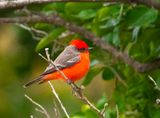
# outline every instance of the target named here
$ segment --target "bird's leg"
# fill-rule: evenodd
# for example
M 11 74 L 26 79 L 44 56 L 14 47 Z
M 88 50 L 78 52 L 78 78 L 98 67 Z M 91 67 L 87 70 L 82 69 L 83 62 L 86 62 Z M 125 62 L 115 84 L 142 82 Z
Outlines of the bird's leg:
M 74 89 L 74 90 L 78 92 L 83 90 L 80 88 L 82 87 L 79 87 L 73 82 L 72 81 L 71 85 Z
M 72 81 L 69 79 L 66 80 L 67 84 L 71 85 Z
M 67 83 L 72 87 L 73 90 L 72 93 L 76 96 L 81 99 L 83 98 L 83 95 L 81 87 L 79 87 L 73 82 L 69 80 L 70 82 L 71 83 Z
M 66 80 L 66 81 L 75 91 L 79 91 L 80 87 L 79 87 L 73 82 L 69 79 Z
M 82 87 L 79 87 L 73 82 L 69 79 L 66 80 L 66 81 L 71 87 L 73 91 L 72 92 L 74 95 L 81 99 L 83 98 L 83 94 L 82 91 L 84 87 L 80 86 Z

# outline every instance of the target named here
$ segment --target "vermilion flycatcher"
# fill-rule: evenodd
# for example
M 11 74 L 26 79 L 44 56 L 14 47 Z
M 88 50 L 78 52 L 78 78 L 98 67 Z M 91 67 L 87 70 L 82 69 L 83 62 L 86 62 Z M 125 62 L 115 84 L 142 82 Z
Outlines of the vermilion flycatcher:
M 69 46 L 67 46 L 61 54 L 55 59 L 54 64 L 58 67 L 60 71 L 64 73 L 67 78 L 72 82 L 76 81 L 80 79 L 88 72 L 90 64 L 89 53 L 89 48 L 87 44 L 83 41 L 78 39 L 71 41 Z M 57 70 L 51 63 L 42 74 L 37 78 L 27 83 L 25 86 L 26 87 L 34 83 L 42 83 L 49 80 L 62 79 L 66 80 L 65 79 Z

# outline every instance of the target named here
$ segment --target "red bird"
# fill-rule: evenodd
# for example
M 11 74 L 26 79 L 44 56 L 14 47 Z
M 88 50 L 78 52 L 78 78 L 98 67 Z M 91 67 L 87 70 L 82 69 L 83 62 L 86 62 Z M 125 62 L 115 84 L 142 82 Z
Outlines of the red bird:
M 90 66 L 89 52 L 89 48 L 87 44 L 83 41 L 79 39 L 75 39 L 70 42 L 70 45 L 67 46 L 59 56 L 55 59 L 54 63 L 59 70 L 65 74 L 71 82 L 74 82 L 81 79 L 88 71 Z M 26 87 L 34 83 L 42 83 L 50 80 L 61 79 L 66 80 L 57 70 L 51 63 L 42 74 L 37 78 L 27 83 L 25 86 Z

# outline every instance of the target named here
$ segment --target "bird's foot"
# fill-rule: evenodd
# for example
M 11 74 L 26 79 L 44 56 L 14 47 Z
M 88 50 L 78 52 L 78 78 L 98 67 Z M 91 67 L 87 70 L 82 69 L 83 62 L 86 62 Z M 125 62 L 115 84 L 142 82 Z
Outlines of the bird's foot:
M 66 80 L 67 84 L 71 85 L 73 82 L 69 79 Z
M 71 83 L 71 88 L 72 86 L 73 92 L 72 90 L 73 95 L 77 96 L 80 100 L 81 99 L 83 98 L 83 92 L 82 92 L 84 88 L 83 86 L 79 87 L 74 83 Z

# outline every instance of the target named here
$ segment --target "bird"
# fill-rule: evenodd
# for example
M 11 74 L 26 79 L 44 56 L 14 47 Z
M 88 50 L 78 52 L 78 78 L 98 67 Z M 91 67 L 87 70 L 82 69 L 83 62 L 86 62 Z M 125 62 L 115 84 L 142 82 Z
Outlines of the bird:
M 90 64 L 90 59 L 89 54 L 90 56 L 89 50 L 92 48 L 88 47 L 88 46 L 86 42 L 81 39 L 73 39 L 75 40 L 71 40 L 68 46 L 65 47 L 65 48 L 53 62 L 54 62 L 54 66 L 53 64 L 49 64 L 48 66 L 42 74 L 37 78 L 30 81 L 24 85 L 25 88 L 35 83 L 41 84 L 48 81 L 53 80 L 61 79 L 66 81 L 66 78 L 58 71 L 60 71 L 68 78 L 69 82 L 73 82 L 77 81 L 81 79 L 86 75 L 89 70 Z

